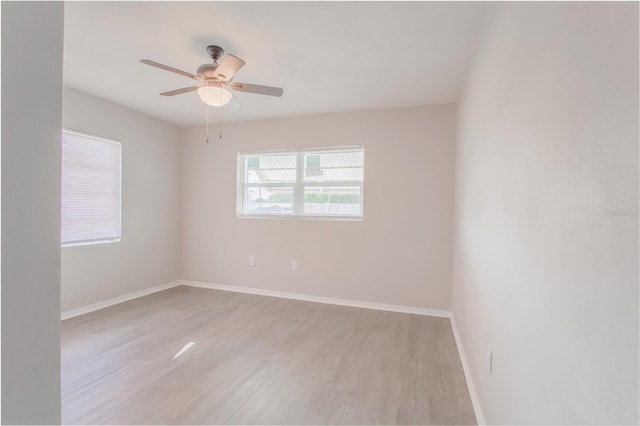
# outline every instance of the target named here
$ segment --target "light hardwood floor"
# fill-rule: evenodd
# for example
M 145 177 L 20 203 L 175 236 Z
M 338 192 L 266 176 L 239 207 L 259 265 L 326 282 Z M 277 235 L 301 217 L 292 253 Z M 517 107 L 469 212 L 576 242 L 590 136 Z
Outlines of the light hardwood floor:
M 62 325 L 62 423 L 103 424 L 475 424 L 475 418 L 450 324 L 448 319 L 346 307 L 181 286 L 64 321 Z

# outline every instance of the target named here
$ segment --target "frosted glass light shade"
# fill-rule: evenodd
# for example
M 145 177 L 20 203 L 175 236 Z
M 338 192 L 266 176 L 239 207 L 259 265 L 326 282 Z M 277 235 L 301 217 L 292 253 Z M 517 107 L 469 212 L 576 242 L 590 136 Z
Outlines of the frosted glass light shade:
M 216 86 L 205 86 L 198 89 L 198 94 L 203 102 L 209 105 L 214 106 L 223 106 L 229 103 L 232 96 L 230 92 L 223 88 Z

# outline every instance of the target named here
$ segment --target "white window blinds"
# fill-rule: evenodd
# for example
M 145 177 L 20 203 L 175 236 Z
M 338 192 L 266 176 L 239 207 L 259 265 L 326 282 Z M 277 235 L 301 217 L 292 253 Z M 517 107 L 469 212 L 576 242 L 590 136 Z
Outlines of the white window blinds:
M 115 141 L 70 131 L 64 130 L 62 135 L 61 208 L 61 245 L 71 245 L 121 240 L 121 144 Z
M 363 214 L 364 150 L 358 146 L 306 150 L 259 153 L 239 153 L 239 166 L 237 204 L 239 216 L 280 216 L 332 218 L 361 218 Z

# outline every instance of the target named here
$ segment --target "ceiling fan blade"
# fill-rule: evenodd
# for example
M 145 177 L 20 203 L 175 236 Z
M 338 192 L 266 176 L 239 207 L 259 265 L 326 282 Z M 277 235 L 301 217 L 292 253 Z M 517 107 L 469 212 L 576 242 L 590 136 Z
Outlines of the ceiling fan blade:
M 192 87 L 187 87 L 166 92 L 160 93 L 160 95 L 165 96 L 173 96 L 181 94 L 190 92 L 195 91 L 201 87 L 202 86 L 190 86 Z
M 237 72 L 239 70 L 245 65 L 245 61 L 235 56 L 230 54 L 226 54 L 222 59 L 215 71 L 214 76 L 220 81 L 226 82 L 230 81 Z
M 230 109 L 234 110 L 239 109 L 242 105 L 236 97 L 232 92 L 230 92 L 232 96 L 229 103 L 227 104 L 229 108 Z
M 237 91 L 242 92 L 252 93 L 278 97 L 282 96 L 283 92 L 282 88 L 267 86 L 251 84 L 242 83 L 234 82 L 228 86 Z
M 162 64 L 150 60 L 144 59 L 140 61 L 141 63 L 178 74 L 194 79 L 200 81 L 203 79 L 193 74 Z

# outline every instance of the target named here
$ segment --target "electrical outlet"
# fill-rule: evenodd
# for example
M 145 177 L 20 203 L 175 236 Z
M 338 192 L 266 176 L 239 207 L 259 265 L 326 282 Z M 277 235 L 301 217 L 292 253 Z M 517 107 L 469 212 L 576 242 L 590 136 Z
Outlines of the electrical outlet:
M 250 256 L 252 257 L 249 257 L 249 265 L 253 267 L 255 266 L 256 262 L 256 260 L 254 256 Z
M 493 356 L 492 349 L 489 345 L 488 347 L 487 356 L 487 366 L 489 375 L 492 375 L 492 366 Z
M 297 271 L 298 269 L 298 262 L 296 260 L 292 260 L 291 265 L 291 270 L 293 271 Z

